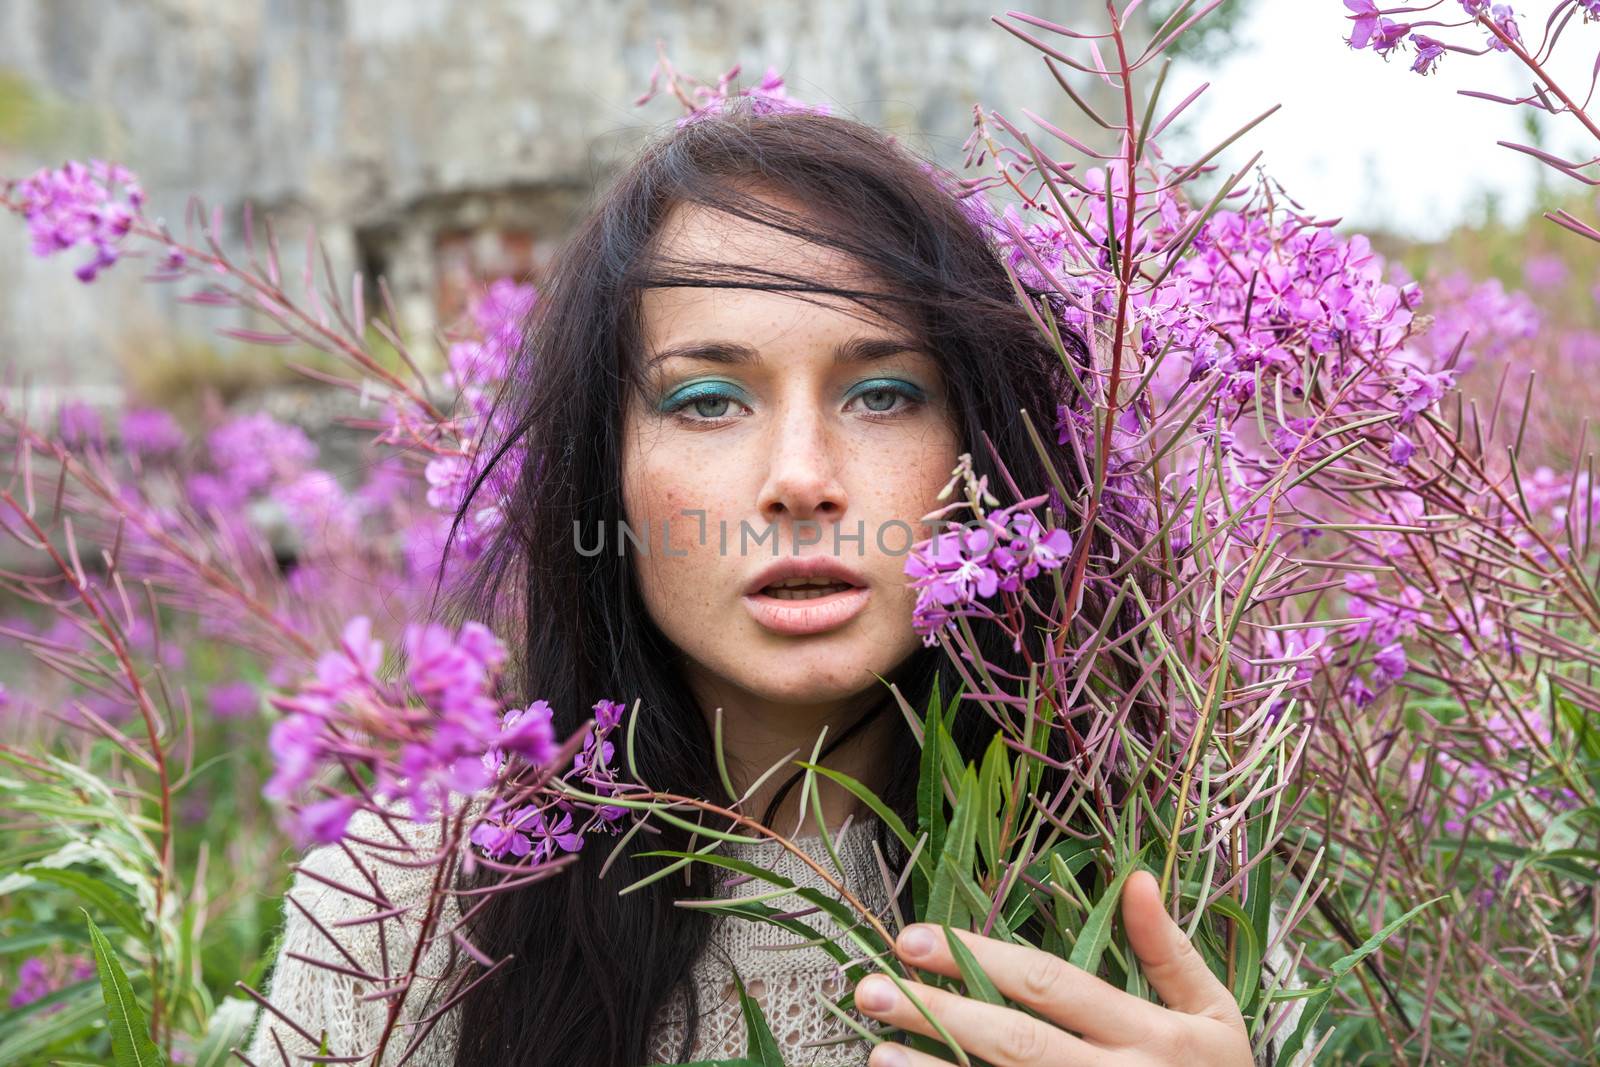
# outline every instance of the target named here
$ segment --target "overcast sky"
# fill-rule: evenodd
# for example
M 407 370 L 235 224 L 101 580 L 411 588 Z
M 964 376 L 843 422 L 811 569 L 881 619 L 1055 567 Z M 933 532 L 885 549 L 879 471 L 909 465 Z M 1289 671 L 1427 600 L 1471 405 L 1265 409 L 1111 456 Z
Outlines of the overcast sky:
M 1435 236 L 1471 214 L 1484 189 L 1498 190 L 1507 213 L 1526 213 L 1540 163 L 1496 144 L 1498 140 L 1528 141 L 1518 109 L 1458 95 L 1462 87 L 1518 96 L 1531 84 L 1513 57 L 1500 53 L 1477 57 L 1447 53 L 1434 73 L 1425 77 L 1410 71 L 1412 52 L 1397 52 L 1390 60 L 1348 48 L 1346 10 L 1340 0 L 1252 0 L 1242 31 L 1241 47 L 1219 63 L 1174 67 L 1162 97 L 1176 102 L 1203 81 L 1212 86 L 1192 107 L 1195 144 L 1212 145 L 1274 102 L 1284 107 L 1248 136 L 1249 147 L 1229 150 L 1235 167 L 1257 148 L 1264 149 L 1263 163 L 1307 209 L 1322 217 L 1342 216 L 1350 227 L 1394 229 L 1421 237 Z M 1600 36 L 1600 24 L 1583 25 L 1575 18 L 1558 44 L 1558 81 L 1576 96 L 1585 93 Z M 1568 115 L 1555 125 L 1547 150 L 1582 151 L 1581 128 Z M 1537 41 L 1543 30 L 1543 11 L 1537 19 L 1521 19 L 1522 34 Z M 1476 40 L 1477 31 L 1455 32 L 1452 41 Z M 1168 159 L 1195 158 L 1168 148 Z M 1568 185 L 1571 180 L 1551 171 L 1553 181 Z

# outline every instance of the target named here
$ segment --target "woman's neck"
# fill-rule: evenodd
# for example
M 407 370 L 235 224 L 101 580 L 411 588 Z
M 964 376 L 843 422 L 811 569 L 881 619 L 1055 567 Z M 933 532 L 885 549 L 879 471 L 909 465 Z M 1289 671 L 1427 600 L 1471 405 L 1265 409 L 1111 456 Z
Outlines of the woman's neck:
M 708 725 L 715 729 L 716 708 L 722 708 L 722 741 L 730 779 L 741 795 L 775 764 L 784 761 L 741 806 L 745 815 L 760 819 L 784 782 L 797 770 L 794 760 L 810 760 L 824 729 L 823 748 L 881 703 L 885 695 L 879 688 L 845 700 L 820 704 L 795 704 L 767 700 L 728 686 L 721 679 L 699 678 L 689 683 L 706 715 Z M 883 710 L 818 762 L 858 781 L 877 792 L 887 780 L 898 715 L 892 707 Z M 819 776 L 815 781 L 823 819 L 830 831 L 838 829 L 861 805 L 840 785 Z M 806 812 L 799 807 L 802 791 L 798 783 L 789 789 L 768 826 L 783 834 L 815 832 L 815 816 L 808 803 Z

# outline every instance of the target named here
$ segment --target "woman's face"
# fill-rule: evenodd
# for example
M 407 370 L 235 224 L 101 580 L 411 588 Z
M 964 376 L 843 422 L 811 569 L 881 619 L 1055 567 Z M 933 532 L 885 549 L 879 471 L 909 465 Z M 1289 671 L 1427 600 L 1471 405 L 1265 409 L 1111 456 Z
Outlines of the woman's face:
M 630 532 L 649 547 L 630 549 L 647 608 L 660 630 L 687 655 L 690 684 L 702 701 L 819 705 L 846 700 L 876 685 L 921 644 L 910 625 L 915 593 L 907 589 L 903 566 L 908 545 L 931 534 L 918 520 L 933 509 L 960 451 L 941 374 L 914 334 L 843 299 L 732 288 L 650 289 L 641 296 L 646 390 L 630 402 L 623 440 L 623 504 Z M 841 254 L 752 222 L 682 204 L 666 219 L 658 252 L 671 259 L 772 269 L 857 289 L 876 286 Z M 834 563 L 835 572 L 806 579 L 833 586 L 783 590 L 771 587 L 772 567 Z

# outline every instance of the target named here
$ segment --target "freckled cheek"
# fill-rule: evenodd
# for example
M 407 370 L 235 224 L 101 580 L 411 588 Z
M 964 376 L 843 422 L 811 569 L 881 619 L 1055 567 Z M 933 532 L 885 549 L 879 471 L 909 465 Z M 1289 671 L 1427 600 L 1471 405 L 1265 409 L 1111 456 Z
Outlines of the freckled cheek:
M 676 458 L 657 455 L 638 467 L 630 480 L 626 513 L 635 538 L 648 544 L 648 557 L 629 545 L 645 585 L 672 591 L 677 598 L 687 594 L 702 598 L 715 587 L 715 580 L 725 573 L 726 561 L 719 558 L 718 521 L 732 516 L 731 526 L 741 513 L 718 494 L 729 480 L 696 457 Z
M 879 450 L 862 454 L 852 482 L 858 489 L 852 497 L 852 510 L 865 522 L 864 562 L 883 585 L 885 594 L 896 602 L 896 610 L 909 615 L 916 593 L 905 586 L 904 568 L 910 545 L 929 535 L 919 520 L 942 504 L 936 495 L 948 480 L 957 455 L 953 440 L 923 438 L 908 442 L 905 447 Z M 845 546 L 846 555 L 857 552 L 855 546 Z M 847 523 L 853 533 L 854 523 Z
M 949 479 L 956 457 L 954 445 L 943 441 L 919 440 L 901 449 L 884 449 L 863 454 L 855 483 L 868 489 L 870 500 L 862 498 L 860 511 L 868 511 L 885 521 L 895 517 L 916 527 L 921 517 L 941 505 L 936 495 Z

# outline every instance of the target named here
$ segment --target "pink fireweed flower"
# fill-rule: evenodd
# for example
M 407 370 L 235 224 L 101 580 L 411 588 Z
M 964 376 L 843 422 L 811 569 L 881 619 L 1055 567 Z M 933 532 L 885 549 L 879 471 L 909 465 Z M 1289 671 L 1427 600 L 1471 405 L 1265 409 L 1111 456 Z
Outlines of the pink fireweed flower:
M 194 473 L 187 480 L 186 489 L 192 503 L 201 509 L 213 508 L 225 512 L 235 509 L 252 498 L 296 477 L 316 459 L 318 448 L 301 428 L 274 419 L 263 411 L 230 418 L 207 434 L 205 455 L 210 469 Z
M 697 86 L 693 92 L 698 102 L 693 110 L 678 119 L 676 125 L 680 127 L 722 113 L 730 99 L 744 98 L 748 100 L 753 113 L 758 115 L 785 112 L 809 112 L 826 115 L 831 113 L 827 105 L 813 105 L 790 97 L 781 76 L 775 67 L 769 66 L 760 81 L 752 87 L 731 91 L 727 88 L 740 71 L 741 66 L 737 64 L 720 77 L 715 87 Z
M 57 991 L 68 984 L 87 980 L 97 975 L 93 961 L 75 954 L 70 956 L 47 959 L 43 957 L 29 957 L 18 966 L 15 986 L 8 999 L 8 1006 L 14 1010 L 28 1006 Z M 57 1005 L 41 1012 L 47 1015 L 59 1010 L 63 1005 Z
M 976 524 L 943 530 L 911 550 L 904 568 L 918 594 L 913 614 L 914 627 L 928 645 L 936 644 L 938 630 L 953 627 L 955 614 L 970 613 L 979 600 L 990 598 L 1000 591 L 1017 592 L 1025 581 L 1036 577 L 1041 571 L 1058 569 L 1072 552 L 1073 540 L 1065 529 L 1046 529 L 1028 509 L 1046 499 L 1040 496 L 976 520 Z
M 1404 676 L 1408 668 L 1408 662 L 1404 647 L 1397 642 L 1385 646 L 1373 657 L 1374 669 L 1374 677 L 1388 684 L 1397 681 Z
M 560 851 L 570 853 L 580 851 L 584 842 L 584 834 L 575 829 L 572 812 L 562 803 L 553 808 L 561 813 L 552 823 L 545 811 L 533 805 L 524 805 L 512 810 L 505 804 L 497 802 L 490 814 L 473 829 L 469 839 L 491 859 L 500 859 L 508 855 L 534 863 L 540 862 Z
M 515 709 L 506 713 L 501 719 L 499 736 L 484 757 L 485 766 L 493 773 L 498 774 L 504 767 L 508 753 L 519 755 L 534 765 L 546 763 L 555 755 L 557 745 L 552 720 L 553 712 L 547 701 L 540 700 L 534 702 L 524 709 Z
M 222 719 L 236 719 L 255 714 L 260 706 L 260 696 L 255 686 L 242 680 L 213 685 L 207 692 L 207 700 L 213 715 Z
M 1420 627 L 1433 625 L 1432 616 L 1423 610 L 1426 595 L 1419 589 L 1408 585 L 1401 589 L 1398 597 L 1389 597 L 1380 593 L 1377 579 L 1372 573 L 1358 572 L 1348 577 L 1344 583 L 1347 599 L 1346 606 L 1347 614 L 1356 620 L 1348 626 L 1354 637 L 1368 639 L 1380 646 L 1390 646 L 1401 638 L 1415 635 Z
M 285 481 L 271 491 L 270 496 L 281 505 L 290 523 L 298 533 L 303 543 L 320 543 L 330 538 L 349 538 L 355 534 L 359 521 L 358 513 L 350 498 L 333 474 L 325 470 L 309 469 Z
M 131 454 L 144 458 L 169 455 L 181 449 L 187 441 L 184 433 L 170 413 L 158 408 L 129 408 L 122 415 L 120 431 L 123 448 Z
M 77 401 L 69 401 L 61 406 L 58 413 L 58 437 L 64 445 L 74 449 L 101 448 L 105 447 L 105 434 L 103 420 L 98 410 L 92 405 Z
M 531 857 L 533 863 L 553 855 L 557 849 L 571 853 L 581 848 L 584 834 L 597 827 L 613 833 L 627 809 L 619 805 L 600 805 L 559 798 L 541 808 L 529 805 L 514 808 L 504 799 L 496 799 L 469 837 L 491 859 Z M 620 727 L 626 709 L 623 704 L 603 699 L 593 705 L 594 727 L 585 739 L 585 747 L 562 777 L 576 780 L 581 789 L 604 796 L 615 796 L 622 788 L 609 764 L 615 749 L 608 736 Z M 544 763 L 554 756 L 555 747 L 550 706 L 542 700 L 523 710 L 510 712 L 504 718 L 501 744 L 485 756 L 484 765 L 496 778 L 504 778 L 510 766 L 504 754 L 516 744 L 531 741 L 533 753 L 546 752 Z M 552 813 L 561 814 L 551 822 Z
M 123 167 L 92 159 L 88 164 L 71 160 L 59 169 L 41 169 L 19 186 L 23 214 L 29 227 L 34 254 L 44 257 L 82 245 L 92 248 L 94 256 L 74 271 L 80 281 L 88 283 L 119 258 L 119 247 L 143 205 L 144 194 L 134 175 Z
M 304 806 L 299 813 L 298 826 L 303 838 L 319 844 L 331 844 L 341 839 L 351 818 L 361 805 L 354 797 L 338 796 Z
M 1411 68 L 1415 72 L 1425 75 L 1432 71 L 1446 50 L 1444 43 L 1421 33 L 1411 35 L 1410 41 L 1416 47 L 1416 57 Z
M 1408 466 L 1416 452 L 1416 446 L 1406 434 L 1397 431 L 1393 435 L 1390 445 L 1389 454 L 1389 460 L 1395 467 L 1403 467 Z
M 1408 368 L 1407 376 L 1395 388 L 1395 394 L 1400 400 L 1400 425 L 1409 425 L 1420 414 L 1435 406 L 1448 390 L 1456 385 L 1454 371 L 1446 370 L 1430 373 Z
M 1491 6 L 1487 16 L 1489 21 L 1511 41 L 1521 43 L 1520 33 L 1511 4 L 1496 3 Z M 1488 40 L 1489 46 L 1500 51 L 1507 51 L 1507 46 L 1497 35 L 1490 33 Z
M 532 818 L 539 810 L 530 804 L 513 809 L 502 801 L 497 801 L 488 814 L 472 830 L 469 839 L 491 859 L 500 859 L 508 854 L 519 859 L 528 856 L 533 845 L 528 835 Z
M 290 805 L 289 827 L 301 840 L 339 840 L 352 813 L 368 803 L 404 802 L 418 822 L 515 779 L 511 767 L 547 767 L 559 750 L 548 703 L 541 701 L 506 712 L 498 695 L 499 677 L 509 657 L 505 646 L 484 625 L 469 621 L 455 631 L 432 622 L 408 625 L 401 640 L 405 668 L 398 678 L 379 677 L 384 648 L 364 616 L 348 622 L 338 649 L 319 657 L 312 675 L 293 692 L 270 700 L 283 715 L 268 736 L 275 771 L 263 791 L 271 800 Z M 581 776 L 584 789 L 612 797 L 620 787 L 609 764 L 615 748 L 606 737 L 622 720 L 622 705 L 605 700 L 594 706 L 597 729 L 589 734 L 584 752 L 565 773 Z M 512 826 L 484 828 L 475 840 L 491 854 L 523 854 L 507 834 L 525 831 L 534 839 L 560 842 L 574 825 L 572 820 Z M 573 818 L 596 823 L 619 819 L 620 806 L 572 805 Z M 367 785 L 359 796 L 330 786 L 334 770 L 358 775 Z M 293 803 L 315 780 L 326 798 L 295 807 Z
M 1346 8 L 1355 13 L 1348 17 L 1353 24 L 1351 35 L 1347 42 L 1351 47 L 1358 50 L 1366 48 L 1379 25 L 1380 17 L 1375 0 L 1344 0 Z
M 1523 266 L 1524 277 L 1528 285 L 1538 289 L 1546 289 L 1559 288 L 1566 284 L 1570 275 L 1566 262 L 1559 256 L 1551 254 L 1529 256 Z

